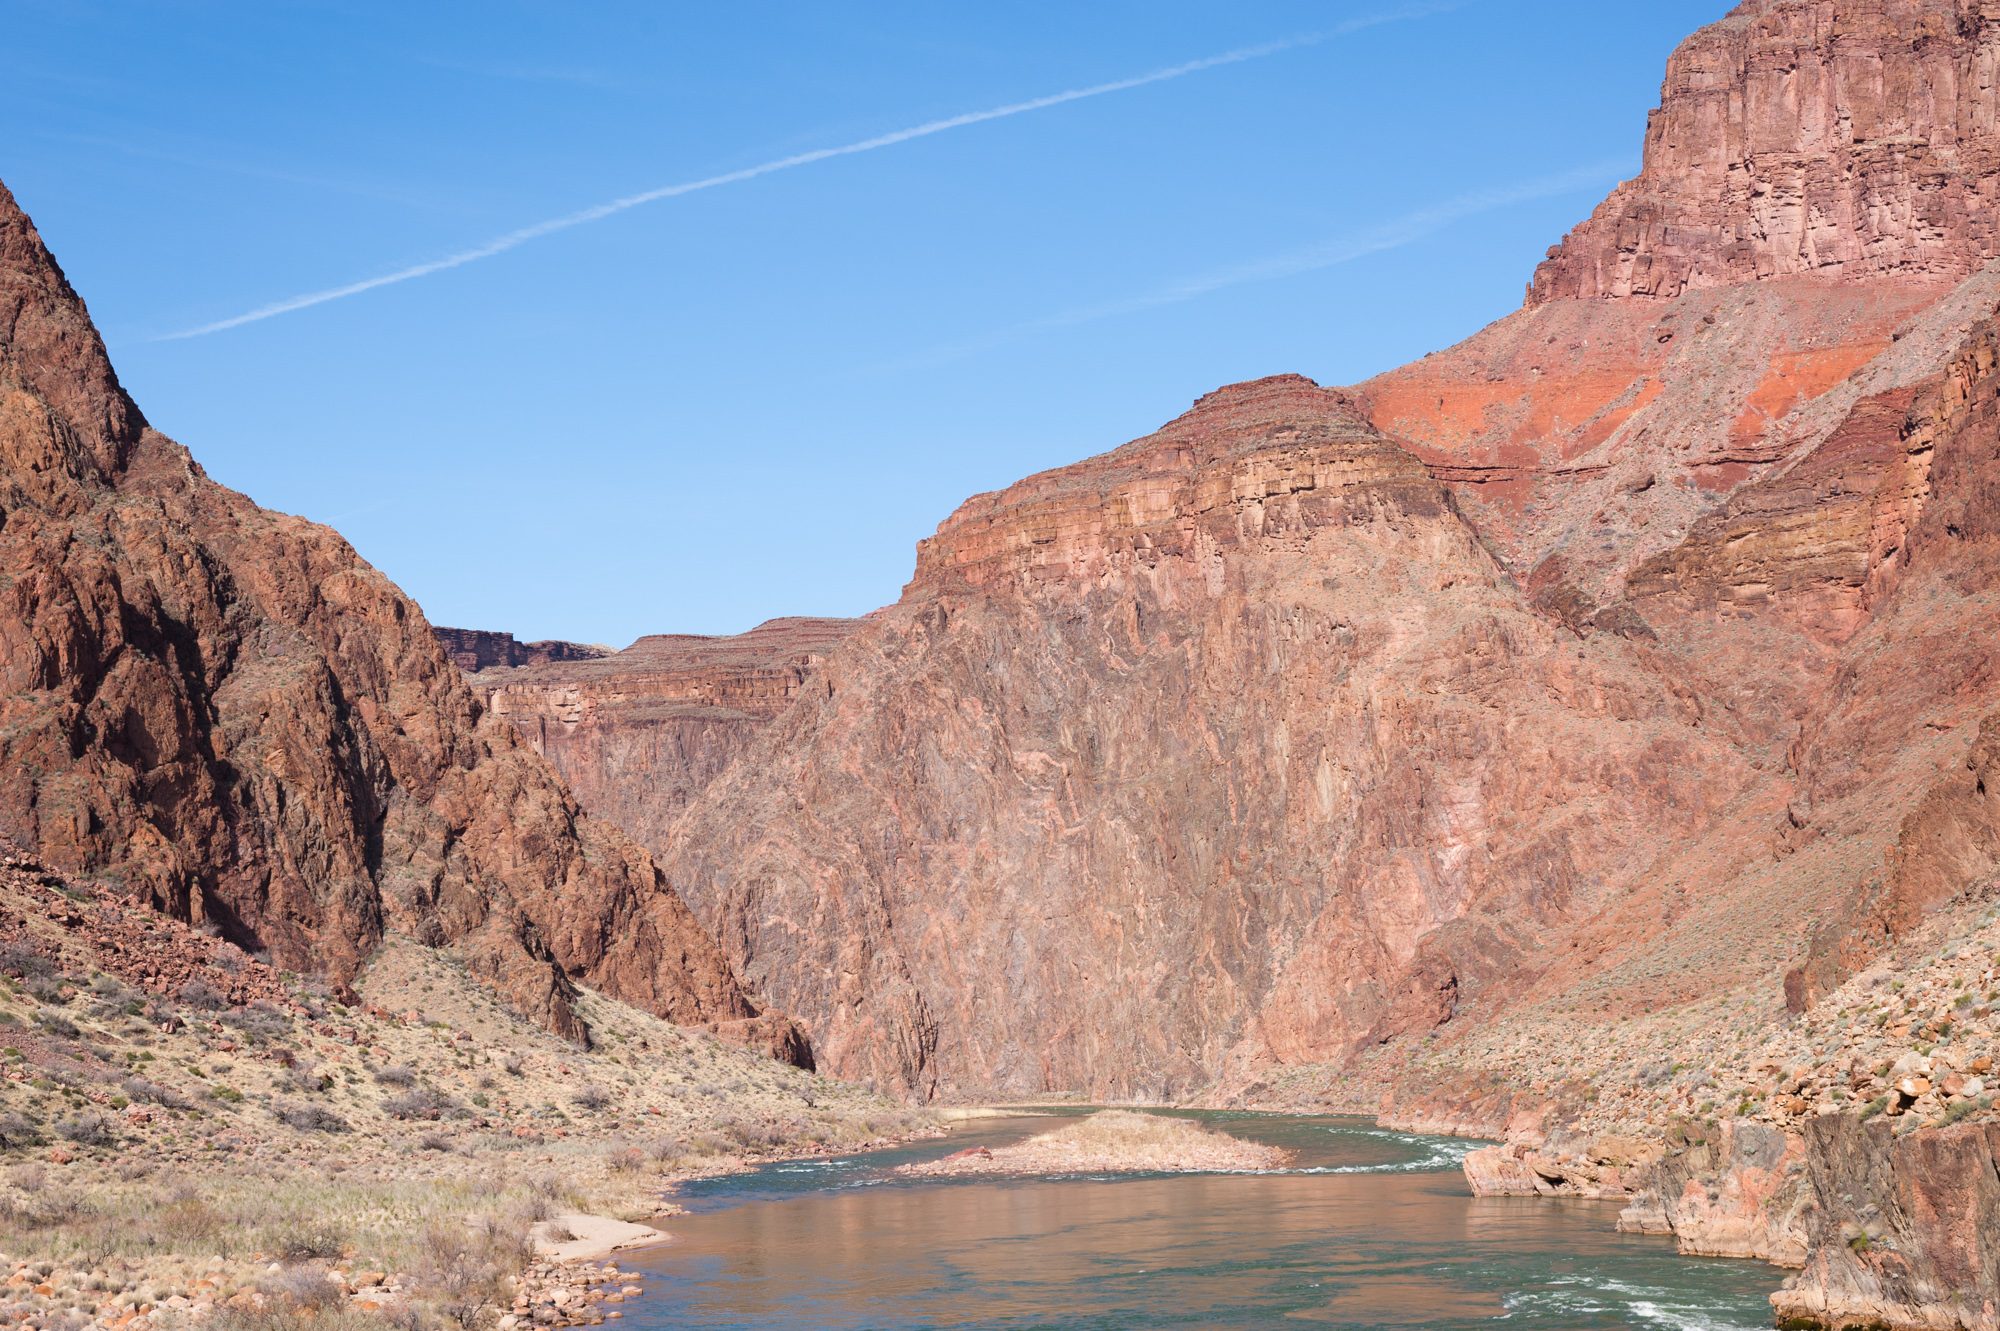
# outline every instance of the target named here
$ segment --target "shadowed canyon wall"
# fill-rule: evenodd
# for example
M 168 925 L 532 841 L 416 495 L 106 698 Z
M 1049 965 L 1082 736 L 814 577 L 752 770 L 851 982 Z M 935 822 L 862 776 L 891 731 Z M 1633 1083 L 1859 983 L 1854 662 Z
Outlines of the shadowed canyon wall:
M 58 867 L 121 882 L 139 898 L 184 919 L 209 923 L 249 949 L 268 949 L 277 963 L 347 983 L 388 929 L 455 950 L 514 1006 L 571 1038 L 588 1038 L 571 1002 L 579 979 L 680 1022 L 747 1022 L 755 1013 L 716 947 L 661 878 L 650 855 L 613 826 L 586 816 L 545 764 L 476 701 L 414 605 L 329 529 L 262 509 L 209 480 L 185 449 L 151 428 L 121 389 L 85 309 L 12 197 L 0 188 L 0 662 L 0 830 Z

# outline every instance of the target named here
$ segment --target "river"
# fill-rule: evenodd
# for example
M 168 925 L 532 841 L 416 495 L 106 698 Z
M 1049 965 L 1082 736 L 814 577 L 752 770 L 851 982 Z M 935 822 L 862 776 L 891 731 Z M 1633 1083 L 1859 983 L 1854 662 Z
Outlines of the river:
M 1226 1131 L 1292 1148 L 1296 1167 L 1283 1173 L 916 1181 L 893 1176 L 893 1166 L 978 1144 L 999 1145 L 1051 1126 L 1046 1118 L 977 1120 L 944 1138 L 862 1155 L 771 1165 L 747 1174 L 689 1184 L 680 1198 L 692 1213 L 667 1222 L 674 1241 L 620 1257 L 623 1266 L 646 1273 L 646 1293 L 623 1307 L 625 1331 L 677 1328 L 1067 1328 L 1246 1327 L 1625 1328 L 1695 1331 L 1768 1328 L 1777 1272 L 1764 1264 L 1680 1258 L 1668 1240 L 1615 1233 L 1615 1203 L 1471 1197 L 1457 1166 L 1469 1143 L 1380 1130 L 1364 1119 L 1205 1112 L 1196 1116 Z

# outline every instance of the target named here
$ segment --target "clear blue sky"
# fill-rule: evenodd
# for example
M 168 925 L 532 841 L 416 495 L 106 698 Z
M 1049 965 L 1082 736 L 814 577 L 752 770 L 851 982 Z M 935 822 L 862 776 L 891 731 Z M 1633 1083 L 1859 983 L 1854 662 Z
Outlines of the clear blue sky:
M 268 505 L 334 524 L 441 622 L 619 644 L 650 631 L 735 632 L 776 614 L 856 614 L 893 600 L 912 569 L 914 545 L 967 496 L 1143 435 L 1217 384 L 1286 370 L 1346 383 L 1456 341 L 1515 306 L 1536 258 L 1637 163 L 1645 115 L 1674 42 L 1727 9 L 1726 0 L 1474 0 L 1429 14 L 1392 0 L 1332 3 L 862 4 L 133 4 L 16 0 L 0 57 L 0 169 L 94 310 L 126 383 L 156 425 L 189 445 L 214 476 Z M 656 199 L 433 273 L 194 337 L 167 336 L 474 249 L 519 229 L 621 198 L 1261 46 L 1330 32 L 1316 41 Z

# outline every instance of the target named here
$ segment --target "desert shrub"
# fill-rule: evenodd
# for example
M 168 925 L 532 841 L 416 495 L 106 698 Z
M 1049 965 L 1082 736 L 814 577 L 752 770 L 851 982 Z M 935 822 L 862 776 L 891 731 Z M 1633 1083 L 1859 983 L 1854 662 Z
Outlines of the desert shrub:
M 504 1056 L 502 1063 L 503 1070 L 511 1076 L 522 1076 L 524 1068 L 524 1061 L 521 1055 L 511 1052 Z
M 324 1220 L 306 1219 L 284 1225 L 268 1235 L 265 1247 L 278 1261 L 287 1265 L 298 1265 L 310 1262 L 338 1260 L 343 1254 L 347 1243 L 347 1236 L 344 1231 Z
M 323 1269 L 308 1265 L 288 1265 L 278 1271 L 265 1273 L 259 1280 L 259 1287 L 267 1296 L 286 1308 L 315 1311 L 334 1306 L 342 1301 L 342 1292 Z
M 385 1098 L 381 1104 L 382 1110 L 391 1117 L 401 1120 L 426 1119 L 434 1120 L 460 1111 L 456 1101 L 444 1094 L 428 1087 L 418 1087 L 409 1091 Z
M 51 975 L 38 975 L 25 978 L 22 982 L 22 989 L 38 1002 L 43 1004 L 54 1005 L 67 1003 L 71 997 L 68 987 L 61 978 Z
M 24 939 L 9 939 L 0 942 L 0 972 L 18 979 L 48 978 L 55 974 L 55 965 Z
M 248 1007 L 227 1013 L 222 1019 L 224 1023 L 238 1030 L 254 1043 L 261 1043 L 280 1038 L 289 1033 L 292 1024 L 289 1016 L 269 1003 L 259 1002 Z
M 194 1104 L 176 1090 L 142 1077 L 132 1076 L 121 1079 L 119 1089 L 130 1101 L 156 1104 L 169 1109 L 182 1110 L 191 1109 Z
M 413 1086 L 416 1081 L 416 1073 L 414 1068 L 401 1065 L 391 1065 L 377 1069 L 372 1076 L 379 1085 L 405 1088 Z
M 452 1150 L 452 1144 L 449 1138 L 439 1133 L 425 1133 L 420 1137 L 418 1142 L 419 1148 L 423 1150 L 443 1153 Z
M 70 1228 L 78 1225 L 94 1215 L 93 1205 L 80 1193 L 69 1189 L 44 1187 L 27 1192 L 23 1200 L 14 1205 L 10 1219 L 15 1227 L 31 1231 Z
M 186 1006 L 204 1011 L 220 1011 L 229 1005 L 225 995 L 213 985 L 197 976 L 184 982 L 177 991 L 176 997 Z
M 183 1251 L 196 1247 L 211 1248 L 230 1226 L 225 1216 L 208 1202 L 186 1190 L 176 1189 L 146 1211 L 139 1222 L 149 1229 L 148 1236 L 156 1245 L 169 1251 Z
M 600 1087 L 589 1085 L 578 1090 L 572 1097 L 572 1102 L 580 1108 L 593 1112 L 601 1111 L 610 1105 L 612 1098 L 609 1093 Z
M 117 1139 L 112 1122 L 106 1115 L 92 1111 L 86 1111 L 62 1119 L 56 1125 L 56 1131 L 67 1140 L 85 1146 L 102 1147 L 114 1145 Z
M 606 1158 L 609 1168 L 616 1172 L 637 1173 L 644 1169 L 649 1159 L 647 1152 L 637 1146 L 625 1146 L 611 1149 L 607 1153 Z
M 411 1274 L 415 1291 L 446 1320 L 469 1331 L 510 1296 L 511 1277 L 532 1256 L 532 1246 L 526 1227 L 487 1216 L 471 1225 L 434 1224 L 422 1232 Z
M 720 1122 L 718 1127 L 722 1134 L 736 1145 L 748 1149 L 759 1149 L 777 1146 L 784 1140 L 783 1132 L 771 1123 L 739 1116 L 732 1116 Z
M 47 1011 L 37 1012 L 35 1019 L 37 1025 L 48 1034 L 61 1039 L 74 1040 L 80 1036 L 80 1030 L 74 1022 L 58 1013 Z
M 280 1100 L 272 1105 L 271 1112 L 279 1121 L 296 1130 L 329 1133 L 347 1132 L 350 1126 L 344 1118 L 322 1106 Z
M 308 1063 L 294 1063 L 286 1071 L 281 1079 L 283 1084 L 296 1093 L 307 1094 L 322 1093 L 331 1087 L 333 1079 L 321 1066 Z
M 14 1150 L 23 1149 L 40 1144 L 42 1136 L 35 1124 L 19 1113 L 11 1112 L 0 1113 L 0 1150 Z

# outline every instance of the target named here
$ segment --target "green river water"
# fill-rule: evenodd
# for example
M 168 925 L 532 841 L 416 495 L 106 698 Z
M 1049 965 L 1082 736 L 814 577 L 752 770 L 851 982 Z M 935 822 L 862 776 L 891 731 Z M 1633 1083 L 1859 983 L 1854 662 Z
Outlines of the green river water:
M 979 1144 L 999 1145 L 1050 1126 L 1048 1118 L 979 1120 L 944 1138 L 868 1154 L 783 1164 L 690 1186 L 680 1198 L 693 1212 L 668 1223 L 674 1241 L 620 1258 L 647 1275 L 646 1293 L 623 1308 L 626 1331 L 678 1328 L 1094 1328 L 1215 1327 L 1650 1328 L 1654 1331 L 1724 1331 L 1768 1327 L 1778 1272 L 1764 1264 L 1680 1258 L 1668 1240 L 1615 1233 L 1615 1203 L 1472 1198 L 1457 1164 L 1471 1143 L 1385 1131 L 1355 1118 L 1205 1113 L 1196 1116 L 1234 1134 L 1283 1145 L 1297 1154 L 1286 1173 L 1044 1177 L 998 1180 L 906 1180 L 889 1173 L 895 1165 Z

